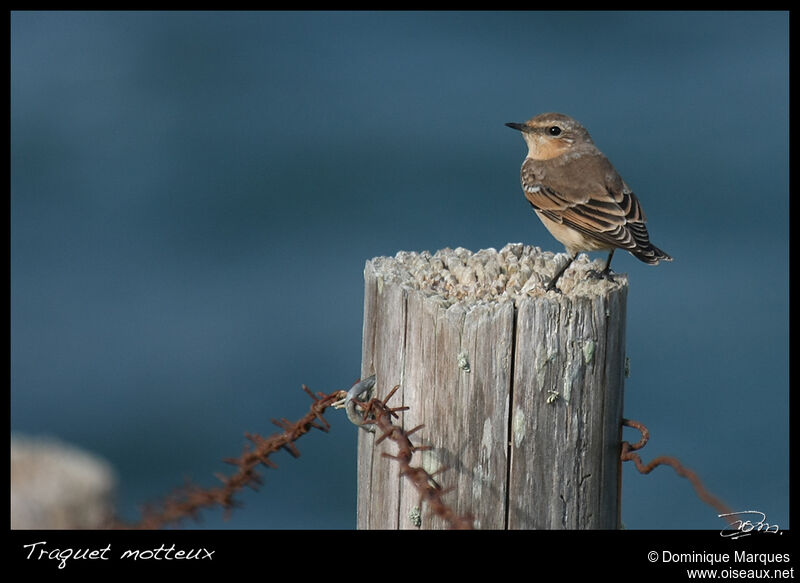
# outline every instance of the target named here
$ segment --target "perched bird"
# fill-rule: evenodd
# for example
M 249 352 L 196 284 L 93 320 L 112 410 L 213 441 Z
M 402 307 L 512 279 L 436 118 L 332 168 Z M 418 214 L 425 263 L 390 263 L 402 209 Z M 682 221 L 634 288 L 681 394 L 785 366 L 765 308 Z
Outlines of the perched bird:
M 662 261 L 673 261 L 668 254 L 651 244 L 645 224 L 646 218 L 638 200 L 609 161 L 594 144 L 587 130 L 574 119 L 560 113 L 543 113 L 523 123 L 506 123 L 507 126 L 520 131 L 530 150 L 521 168 L 521 181 L 524 194 L 549 232 L 565 246 L 569 259 L 548 284 L 547 290 L 557 290 L 556 283 L 580 251 L 609 250 L 606 266 L 598 276 L 610 277 L 611 260 L 616 249 L 625 249 L 643 262 L 654 265 Z

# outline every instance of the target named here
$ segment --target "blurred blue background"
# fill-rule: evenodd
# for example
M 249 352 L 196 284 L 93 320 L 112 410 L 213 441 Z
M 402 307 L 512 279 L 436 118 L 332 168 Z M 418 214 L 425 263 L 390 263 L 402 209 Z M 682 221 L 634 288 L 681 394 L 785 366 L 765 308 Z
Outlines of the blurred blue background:
M 124 519 L 136 520 L 139 507 L 191 479 L 202 485 L 217 485 L 213 473 L 233 471 L 219 460 L 240 454 L 246 431 L 271 434 L 273 417 L 299 418 L 311 403 L 299 385 L 326 392 L 349 387 L 360 373 L 364 261 L 375 256 L 460 246 L 475 250 L 520 241 L 563 253 L 532 212 L 519 186 L 519 168 L 527 150 L 519 134 L 503 126 L 549 110 L 566 113 L 581 121 L 643 202 L 653 241 L 675 257 L 675 262 L 652 268 L 621 252 L 614 259 L 614 270 L 630 274 L 627 334 L 631 373 L 626 385 L 625 416 L 644 422 L 653 435 L 642 456 L 675 455 L 735 510 L 758 509 L 782 528 L 789 527 L 788 380 L 788 12 L 283 13 L 13 12 L 11 23 L 11 430 L 59 437 L 105 456 L 120 473 L 119 507 Z M 279 452 L 261 491 L 239 495 L 242 505 L 227 522 L 214 510 L 186 528 L 355 528 L 356 431 L 338 411 L 329 415 L 332 433 L 313 432 L 299 441 L 300 459 Z M 626 463 L 623 486 L 623 522 L 628 529 L 720 528 L 723 523 L 669 467 L 643 477 Z

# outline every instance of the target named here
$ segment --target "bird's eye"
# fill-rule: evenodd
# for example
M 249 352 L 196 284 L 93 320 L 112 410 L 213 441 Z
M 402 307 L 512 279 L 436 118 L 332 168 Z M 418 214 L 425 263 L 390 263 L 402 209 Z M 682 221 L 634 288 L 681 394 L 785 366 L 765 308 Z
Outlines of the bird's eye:
M 547 129 L 548 133 L 552 136 L 556 136 L 560 135 L 562 131 L 560 127 L 556 126 L 552 126 Z

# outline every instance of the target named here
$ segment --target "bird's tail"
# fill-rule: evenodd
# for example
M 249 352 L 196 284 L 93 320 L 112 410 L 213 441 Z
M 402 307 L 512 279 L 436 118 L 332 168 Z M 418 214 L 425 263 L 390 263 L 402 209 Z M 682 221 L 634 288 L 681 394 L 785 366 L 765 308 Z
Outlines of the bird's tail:
M 637 258 L 644 262 L 652 265 L 656 265 L 661 261 L 672 261 L 673 259 L 670 255 L 650 243 L 647 247 L 637 247 L 630 251 Z

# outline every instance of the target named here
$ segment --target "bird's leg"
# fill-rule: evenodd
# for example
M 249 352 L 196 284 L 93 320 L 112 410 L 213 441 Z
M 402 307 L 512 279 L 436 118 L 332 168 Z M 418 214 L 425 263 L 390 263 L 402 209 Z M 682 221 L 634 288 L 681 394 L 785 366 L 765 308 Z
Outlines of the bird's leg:
M 610 267 L 612 258 L 615 251 L 615 249 L 611 249 L 605 267 L 601 273 L 601 276 L 604 276 L 610 278 L 611 276 L 611 272 Z
M 607 279 L 611 281 L 614 281 L 610 267 L 612 258 L 614 253 L 615 249 L 612 249 L 609 254 L 606 264 L 603 270 L 599 273 L 593 270 L 591 270 L 586 274 L 590 277 L 598 279 Z
M 550 281 L 546 287 L 546 291 L 554 290 L 560 293 L 560 290 L 556 287 L 556 283 L 562 275 L 575 259 L 575 255 L 570 255 L 568 260 L 560 269 L 554 276 Z

